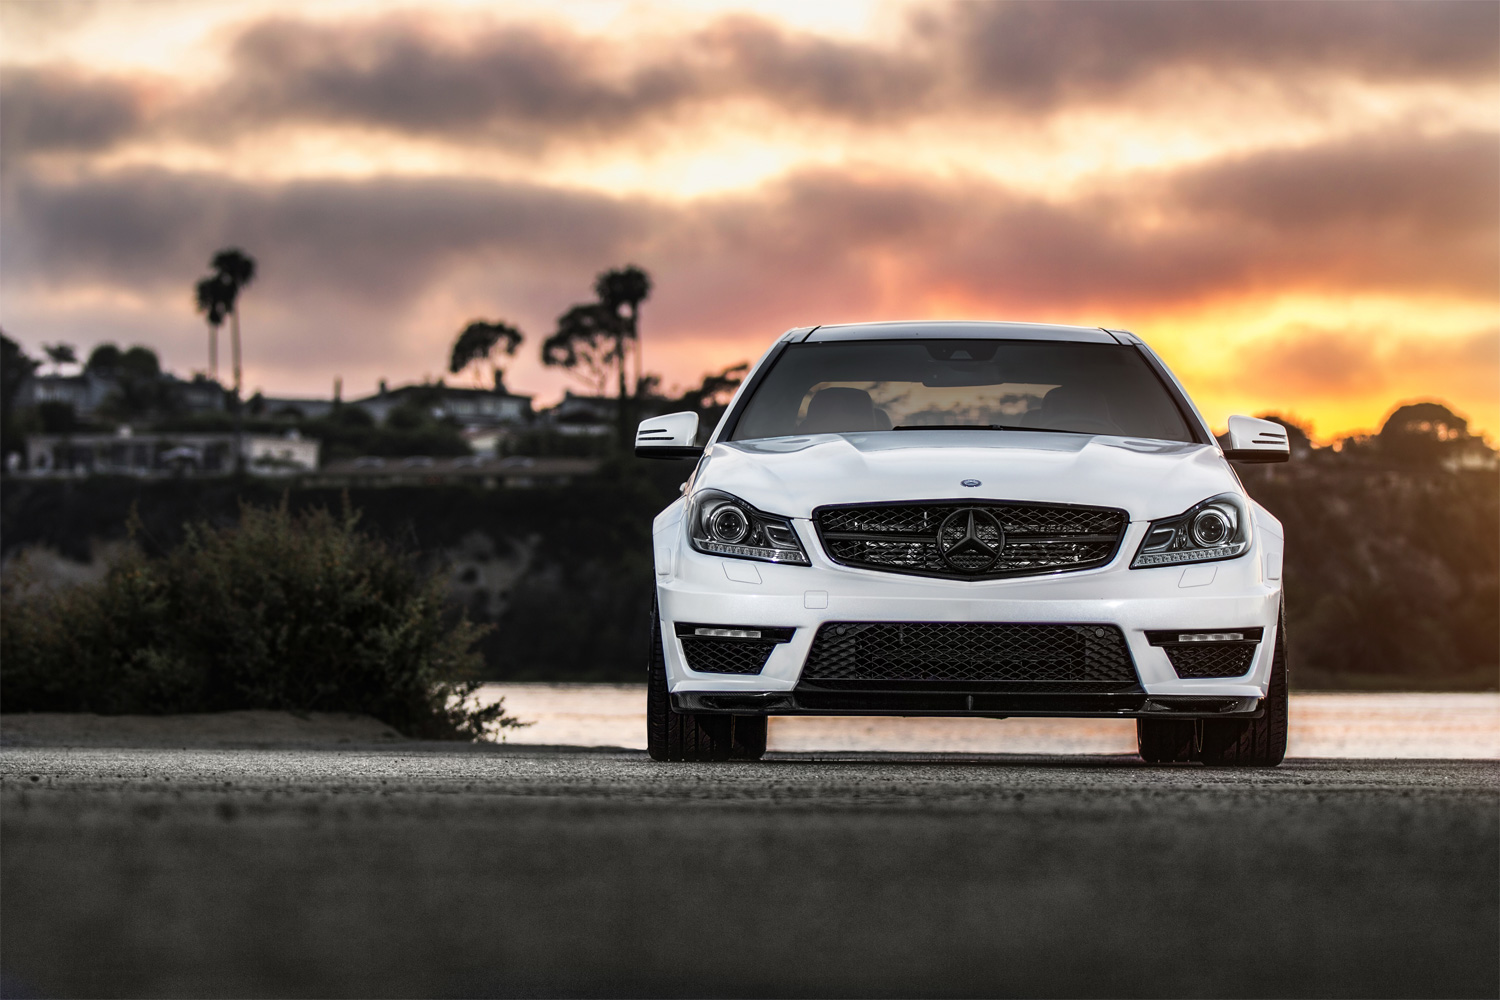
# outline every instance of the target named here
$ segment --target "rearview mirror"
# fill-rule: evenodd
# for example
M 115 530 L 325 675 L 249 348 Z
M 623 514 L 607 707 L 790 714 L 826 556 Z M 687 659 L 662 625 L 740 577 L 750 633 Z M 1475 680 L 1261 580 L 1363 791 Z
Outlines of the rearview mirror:
M 639 424 L 635 442 L 636 457 L 668 459 L 697 458 L 703 454 L 703 447 L 695 445 L 700 417 L 696 412 L 686 411 L 649 418 Z
M 1225 457 L 1232 461 L 1263 463 L 1285 462 L 1291 459 L 1287 431 L 1283 426 L 1275 422 L 1241 415 L 1230 416 L 1228 423 L 1228 444 L 1224 449 Z

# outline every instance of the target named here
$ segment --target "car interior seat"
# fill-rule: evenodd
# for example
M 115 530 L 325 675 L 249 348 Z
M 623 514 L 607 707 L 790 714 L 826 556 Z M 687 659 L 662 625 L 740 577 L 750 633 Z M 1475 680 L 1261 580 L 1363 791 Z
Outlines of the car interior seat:
M 808 405 L 807 414 L 798 427 L 800 433 L 833 433 L 870 431 L 890 428 L 890 419 L 885 413 L 874 406 L 869 393 L 864 390 L 850 387 L 827 387 L 814 394 Z
M 1055 387 L 1044 396 L 1040 406 L 1027 412 L 1022 418 L 1021 426 L 1091 433 L 1120 434 L 1122 430 L 1114 418 L 1107 398 L 1104 393 L 1090 387 L 1074 385 Z

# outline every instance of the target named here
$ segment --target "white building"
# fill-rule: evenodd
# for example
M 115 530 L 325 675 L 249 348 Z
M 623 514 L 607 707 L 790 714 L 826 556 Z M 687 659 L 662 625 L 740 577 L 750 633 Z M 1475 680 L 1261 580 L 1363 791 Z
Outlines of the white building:
M 27 437 L 25 475 L 41 477 L 79 477 L 91 475 L 127 475 L 145 477 L 166 477 L 190 475 L 225 475 L 234 472 L 235 435 L 227 433 L 160 432 L 134 433 L 126 426 L 115 433 L 34 434 Z M 247 471 L 253 474 L 270 476 L 299 474 L 318 470 L 320 443 L 292 432 L 284 435 L 245 434 L 242 439 Z
M 502 387 L 493 390 L 450 387 L 443 384 L 417 384 L 388 389 L 382 380 L 380 390 L 374 395 L 350 401 L 347 405 L 358 407 L 369 413 L 376 423 L 384 423 L 391 411 L 403 405 L 413 405 L 427 410 L 436 418 L 450 418 L 465 426 L 489 426 L 526 424 L 532 419 L 532 396 L 510 393 Z

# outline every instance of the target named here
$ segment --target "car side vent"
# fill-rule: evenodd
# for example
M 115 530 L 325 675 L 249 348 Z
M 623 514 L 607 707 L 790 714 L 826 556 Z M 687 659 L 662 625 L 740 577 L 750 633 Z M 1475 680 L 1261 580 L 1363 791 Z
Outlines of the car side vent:
M 1151 645 L 1163 648 L 1175 672 L 1182 678 L 1234 678 L 1244 676 L 1251 668 L 1256 650 L 1263 637 L 1264 629 L 1260 627 L 1208 630 L 1147 630 L 1146 635 Z
M 696 672 L 726 674 L 757 674 L 761 672 L 775 647 L 790 640 L 795 630 L 791 628 L 699 624 L 678 622 L 674 630 L 681 644 L 688 668 Z

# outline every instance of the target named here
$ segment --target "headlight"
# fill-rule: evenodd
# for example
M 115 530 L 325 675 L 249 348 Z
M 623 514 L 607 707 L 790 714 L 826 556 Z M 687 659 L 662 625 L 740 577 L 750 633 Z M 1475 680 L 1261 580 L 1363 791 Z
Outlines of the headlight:
M 706 553 L 772 562 L 805 565 L 810 564 L 789 519 L 762 513 L 738 498 L 718 491 L 703 490 L 692 498 L 689 516 L 689 538 L 694 549 Z
M 1179 516 L 1152 522 L 1131 566 L 1137 568 L 1228 559 L 1243 555 L 1250 543 L 1249 517 L 1243 500 L 1235 494 L 1224 494 L 1201 502 Z

